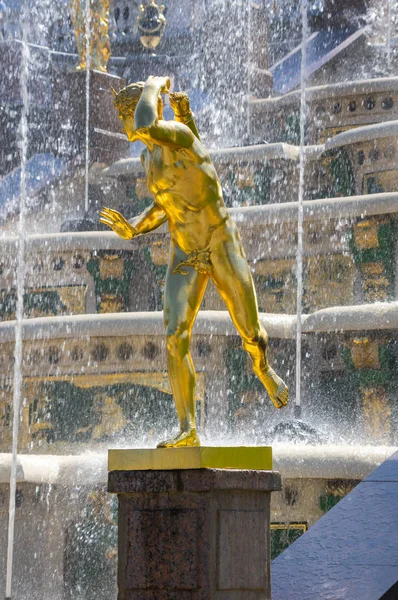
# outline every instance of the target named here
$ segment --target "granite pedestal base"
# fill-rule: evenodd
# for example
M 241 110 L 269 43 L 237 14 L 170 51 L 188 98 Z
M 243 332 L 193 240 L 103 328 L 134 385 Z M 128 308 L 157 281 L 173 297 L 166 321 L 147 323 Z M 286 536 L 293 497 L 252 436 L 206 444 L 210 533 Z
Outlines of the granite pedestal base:
M 270 492 L 280 489 L 280 475 L 272 471 L 225 469 L 176 469 L 172 470 L 114 470 L 109 472 L 108 490 L 118 495 L 119 506 L 118 527 L 118 600 L 269 600 L 271 596 L 270 587 Z

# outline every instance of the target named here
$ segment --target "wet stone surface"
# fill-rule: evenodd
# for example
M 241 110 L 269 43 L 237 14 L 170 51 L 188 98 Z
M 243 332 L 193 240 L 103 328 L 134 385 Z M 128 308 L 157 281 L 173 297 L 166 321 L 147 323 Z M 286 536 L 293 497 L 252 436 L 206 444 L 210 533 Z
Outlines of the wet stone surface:
M 269 564 L 270 560 L 269 535 L 270 505 L 270 492 L 280 489 L 280 475 L 275 472 L 213 469 L 158 471 L 114 471 L 109 473 L 108 491 L 118 494 L 119 506 L 118 541 L 118 576 L 119 598 L 127 600 L 173 600 L 177 599 L 204 600 L 224 598 L 231 600 L 268 600 L 270 596 Z
M 395 453 L 346 496 L 308 531 L 274 561 L 272 566 L 273 584 L 273 600 L 294 600 L 300 598 L 312 600 L 380 600 L 397 581 L 398 567 L 398 550 L 396 542 L 398 535 L 398 453 Z

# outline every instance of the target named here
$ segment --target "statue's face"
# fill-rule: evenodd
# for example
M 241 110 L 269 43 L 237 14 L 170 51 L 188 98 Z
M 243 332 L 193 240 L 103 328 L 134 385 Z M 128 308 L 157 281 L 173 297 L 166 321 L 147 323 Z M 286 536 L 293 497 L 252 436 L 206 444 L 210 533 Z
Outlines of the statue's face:
M 120 115 L 119 117 L 123 123 L 123 127 L 122 132 L 125 133 L 129 141 L 132 142 L 134 141 L 138 138 L 135 134 L 134 122 L 134 118 L 130 116 L 128 117 L 124 117 Z

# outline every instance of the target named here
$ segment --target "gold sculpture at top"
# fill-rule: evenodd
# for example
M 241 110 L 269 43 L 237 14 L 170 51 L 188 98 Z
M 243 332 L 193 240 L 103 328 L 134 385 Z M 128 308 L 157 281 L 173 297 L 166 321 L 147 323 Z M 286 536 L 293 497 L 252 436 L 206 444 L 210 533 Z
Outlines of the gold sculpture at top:
M 251 357 L 254 372 L 263 384 L 275 406 L 280 409 L 288 403 L 288 387 L 269 365 L 267 358 L 268 335 L 259 322 L 257 300 L 251 275 L 236 225 L 225 207 L 220 183 L 208 152 L 200 141 L 187 95 L 183 93 L 170 94 L 170 102 L 175 114 L 175 121 L 164 121 L 162 94 L 169 93 L 170 81 L 167 77 L 149 77 L 147 81 L 130 84 L 115 95 L 115 104 L 129 141 L 141 140 L 146 146 L 142 156 L 148 187 L 154 198 L 153 203 L 130 223 L 117 211 L 107 207 L 102 210 L 100 221 L 113 229 L 120 237 L 129 240 L 154 230 L 167 221 L 171 238 L 171 250 L 164 295 L 164 319 L 167 337 L 168 372 L 180 424 L 180 432 L 175 438 L 161 443 L 160 447 L 200 446 L 196 429 L 194 396 L 195 372 L 190 351 L 191 331 L 210 277 L 214 282 L 242 339 L 244 348 Z
M 71 17 L 75 31 L 77 49 L 80 61 L 75 70 L 84 70 L 87 66 L 87 48 L 89 51 L 89 66 L 91 70 L 97 70 L 103 72 L 107 72 L 107 65 L 110 55 L 110 43 L 108 31 L 109 25 L 110 0 L 70 0 Z M 87 24 L 87 17 L 89 17 L 89 24 Z M 87 44 L 87 34 L 88 32 L 89 38 Z

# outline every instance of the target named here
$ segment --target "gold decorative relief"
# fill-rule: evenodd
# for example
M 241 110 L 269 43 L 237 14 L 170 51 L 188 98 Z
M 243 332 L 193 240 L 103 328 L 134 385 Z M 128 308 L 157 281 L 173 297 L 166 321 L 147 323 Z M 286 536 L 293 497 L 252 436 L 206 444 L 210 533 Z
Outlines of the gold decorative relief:
M 151 259 L 154 264 L 159 266 L 168 264 L 169 254 L 169 243 L 164 241 L 157 241 L 152 243 L 150 247 L 150 251 Z
M 353 230 L 354 228 L 354 239 L 356 247 L 360 250 L 367 249 L 375 248 L 379 247 L 378 231 L 378 227 L 379 223 L 373 219 L 366 219 L 355 224 Z
M 57 288 L 58 293 L 61 301 L 67 308 L 67 314 L 84 314 L 86 309 L 86 296 L 87 286 L 66 286 L 61 288 Z
M 295 312 L 296 302 L 296 295 L 293 271 L 295 263 L 292 259 L 283 259 L 282 260 L 266 261 L 258 261 L 253 266 L 255 274 L 258 279 L 256 283 L 260 310 L 271 313 L 290 313 Z
M 340 305 L 341 306 L 353 304 L 355 269 L 355 265 L 352 257 L 341 255 L 330 255 L 328 256 L 319 256 L 309 257 L 306 261 L 305 267 L 306 275 L 304 284 L 305 290 L 304 297 L 305 305 L 307 310 L 313 311 L 332 306 Z
M 353 340 L 351 351 L 352 360 L 355 368 L 359 369 L 363 368 L 380 369 L 379 354 L 379 343 L 366 337 L 361 338 L 359 337 Z
M 385 271 L 385 265 L 381 262 L 370 262 L 368 263 L 362 263 L 360 266 L 361 271 L 363 275 L 369 275 L 378 276 L 382 275 Z
M 365 433 L 373 440 L 377 440 L 379 443 L 384 442 L 389 443 L 391 434 L 391 419 L 392 411 L 387 391 L 384 386 L 376 386 L 368 388 L 361 389 Z
M 99 312 L 102 313 L 116 313 L 124 311 L 124 304 L 123 299 L 121 295 L 106 293 L 102 293 L 101 298 Z
M 100 280 L 113 279 L 122 280 L 124 272 L 124 259 L 119 257 L 118 255 L 111 254 L 105 255 L 99 258 Z

